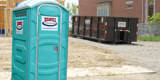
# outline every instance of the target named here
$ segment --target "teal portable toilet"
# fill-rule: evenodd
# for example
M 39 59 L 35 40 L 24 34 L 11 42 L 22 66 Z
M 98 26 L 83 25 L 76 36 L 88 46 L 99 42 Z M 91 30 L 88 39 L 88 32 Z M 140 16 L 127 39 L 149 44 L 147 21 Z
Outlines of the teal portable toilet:
M 68 46 L 68 33 L 69 15 L 69 11 L 62 6 L 57 2 L 53 0 L 28 0 L 19 4 L 13 11 L 13 30 L 12 61 L 12 80 L 66 80 L 67 78 L 67 66 Z

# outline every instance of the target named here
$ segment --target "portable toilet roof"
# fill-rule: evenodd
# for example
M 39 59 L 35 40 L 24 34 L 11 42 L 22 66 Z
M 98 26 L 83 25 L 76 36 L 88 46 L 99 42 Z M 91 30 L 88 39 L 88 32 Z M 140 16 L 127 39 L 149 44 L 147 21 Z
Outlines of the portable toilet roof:
M 28 8 L 32 8 L 38 5 L 45 3 L 52 3 L 57 4 L 66 10 L 68 11 L 70 11 L 61 5 L 61 4 L 54 0 L 27 0 L 23 2 L 18 5 L 14 10 L 14 11 Z

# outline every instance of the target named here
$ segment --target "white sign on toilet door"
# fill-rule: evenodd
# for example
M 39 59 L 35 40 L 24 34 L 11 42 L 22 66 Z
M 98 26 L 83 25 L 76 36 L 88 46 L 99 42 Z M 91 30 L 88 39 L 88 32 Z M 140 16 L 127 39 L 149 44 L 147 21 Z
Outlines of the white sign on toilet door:
M 16 34 L 23 34 L 23 20 L 19 20 L 17 21 L 16 22 Z
M 41 30 L 46 31 L 58 31 L 58 17 L 42 16 L 41 23 Z

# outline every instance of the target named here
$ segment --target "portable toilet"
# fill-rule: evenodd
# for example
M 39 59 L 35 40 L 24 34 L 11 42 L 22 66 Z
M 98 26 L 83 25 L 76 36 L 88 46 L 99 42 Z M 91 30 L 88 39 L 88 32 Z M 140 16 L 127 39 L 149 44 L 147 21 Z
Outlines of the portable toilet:
M 19 4 L 13 11 L 13 30 L 12 61 L 12 80 L 66 80 L 67 78 L 67 65 L 68 45 L 68 31 L 69 15 L 69 11 L 66 9 L 64 7 L 54 0 L 28 0 Z

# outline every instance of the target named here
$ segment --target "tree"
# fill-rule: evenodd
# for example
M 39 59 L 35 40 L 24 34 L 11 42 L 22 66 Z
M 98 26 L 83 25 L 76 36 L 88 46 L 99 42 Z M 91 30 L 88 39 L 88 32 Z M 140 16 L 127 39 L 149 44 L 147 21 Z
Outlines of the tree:
M 72 13 L 75 15 L 77 12 L 77 6 L 76 5 L 72 3 Z
M 67 1 L 67 9 L 70 9 L 70 5 Z
M 152 4 L 154 3 L 154 0 L 148 0 L 149 3 Z
M 150 17 L 149 18 L 149 22 L 147 23 L 152 24 L 156 24 L 156 23 L 160 24 L 160 13 L 156 13 L 156 14 Z

